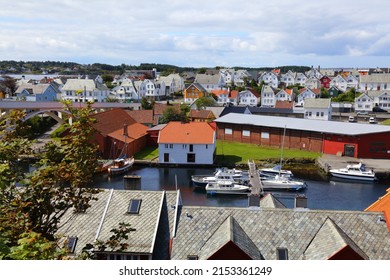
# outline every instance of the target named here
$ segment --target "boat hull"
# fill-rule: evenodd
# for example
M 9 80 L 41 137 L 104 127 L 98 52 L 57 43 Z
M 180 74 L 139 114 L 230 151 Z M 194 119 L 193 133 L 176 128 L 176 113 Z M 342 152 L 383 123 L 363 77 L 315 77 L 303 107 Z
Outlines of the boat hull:
M 367 174 L 368 175 L 362 174 L 350 174 L 334 171 L 331 170 L 330 173 L 333 177 L 345 179 L 351 180 L 368 181 L 375 181 L 376 179 L 375 175 Z
M 133 158 L 131 159 L 126 159 L 123 163 L 119 165 L 115 164 L 115 163 L 110 166 L 109 166 L 108 170 L 108 174 L 110 175 L 114 175 L 121 174 L 126 172 L 132 167 L 134 163 L 134 159 Z
M 307 188 L 307 187 L 306 183 L 302 182 L 288 181 L 287 179 L 286 181 L 280 180 L 274 180 L 270 179 L 272 180 L 262 180 L 262 184 L 263 190 L 270 191 L 280 190 L 291 191 L 299 191 Z

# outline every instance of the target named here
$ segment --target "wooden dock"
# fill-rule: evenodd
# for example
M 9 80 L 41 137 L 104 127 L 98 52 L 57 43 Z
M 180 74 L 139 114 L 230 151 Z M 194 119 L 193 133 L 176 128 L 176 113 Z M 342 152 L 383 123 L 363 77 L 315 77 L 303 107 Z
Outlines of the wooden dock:
M 249 176 L 251 188 L 251 195 L 262 196 L 263 196 L 263 192 L 264 193 L 262 184 L 259 173 L 256 167 L 256 164 L 252 161 L 248 160 L 249 172 Z

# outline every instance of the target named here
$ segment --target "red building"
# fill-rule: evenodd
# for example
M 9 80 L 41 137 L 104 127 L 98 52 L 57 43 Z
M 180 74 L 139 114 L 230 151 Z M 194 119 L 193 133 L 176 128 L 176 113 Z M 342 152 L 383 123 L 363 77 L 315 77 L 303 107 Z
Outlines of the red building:
M 324 76 L 320 78 L 321 87 L 328 89 L 330 88 L 330 84 L 331 80 L 328 76 L 324 75 Z
M 217 139 L 231 141 L 267 146 L 281 147 L 284 138 L 284 147 L 288 149 L 294 149 L 305 150 L 330 154 L 339 154 L 359 158 L 375 158 L 390 159 L 390 126 L 316 120 L 258 115 L 242 114 L 231 113 L 215 120 L 217 127 Z

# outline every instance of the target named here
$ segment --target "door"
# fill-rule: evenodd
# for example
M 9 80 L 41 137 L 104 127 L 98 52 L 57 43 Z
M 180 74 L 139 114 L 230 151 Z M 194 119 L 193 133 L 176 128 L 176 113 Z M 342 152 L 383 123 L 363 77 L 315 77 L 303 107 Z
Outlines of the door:
M 164 153 L 164 162 L 169 162 L 169 153 Z
M 355 156 L 355 145 L 350 145 L 346 144 L 345 146 L 344 144 L 344 156 L 353 157 Z

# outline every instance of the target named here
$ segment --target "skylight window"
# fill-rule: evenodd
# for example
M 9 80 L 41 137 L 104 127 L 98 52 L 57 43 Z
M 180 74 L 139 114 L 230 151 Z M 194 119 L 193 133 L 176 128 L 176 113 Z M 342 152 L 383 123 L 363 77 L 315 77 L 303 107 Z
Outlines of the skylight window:
M 75 248 L 77 244 L 78 238 L 79 237 L 68 237 L 67 246 L 68 251 L 72 254 L 75 252 Z
M 130 201 L 127 213 L 132 214 L 139 214 L 139 212 L 142 200 L 140 199 L 134 199 L 130 200 Z

